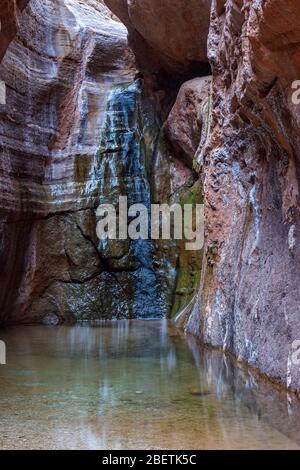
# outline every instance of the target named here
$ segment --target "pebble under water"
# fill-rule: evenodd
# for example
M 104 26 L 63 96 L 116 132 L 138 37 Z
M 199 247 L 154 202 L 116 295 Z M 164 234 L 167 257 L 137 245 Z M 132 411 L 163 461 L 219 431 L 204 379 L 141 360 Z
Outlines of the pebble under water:
M 1 331 L 1 338 L 7 345 L 7 365 L 0 366 L 0 448 L 5 449 L 232 449 L 300 449 L 300 406 L 296 396 L 277 389 L 270 383 L 259 379 L 248 369 L 236 363 L 220 352 L 200 347 L 194 338 L 184 336 L 165 320 L 105 322 L 96 326 L 48 327 L 31 326 L 11 328 Z

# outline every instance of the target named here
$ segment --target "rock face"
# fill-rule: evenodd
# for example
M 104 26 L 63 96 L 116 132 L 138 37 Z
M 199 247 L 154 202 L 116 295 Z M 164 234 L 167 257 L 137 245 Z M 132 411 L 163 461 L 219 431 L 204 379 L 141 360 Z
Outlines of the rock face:
M 193 161 L 199 147 L 201 150 L 207 136 L 208 126 L 210 95 L 211 77 L 201 77 L 185 82 L 180 89 L 175 103 L 168 117 L 166 127 L 168 137 L 172 144 L 177 148 L 183 159 L 186 158 L 186 162 L 191 168 L 193 165 Z
M 57 323 L 63 321 L 89 320 L 102 318 L 164 315 L 170 307 L 168 303 L 172 293 L 159 289 L 159 284 L 166 275 L 171 278 L 170 289 L 174 287 L 174 275 L 167 272 L 172 266 L 154 270 L 153 264 L 153 247 L 151 243 L 102 246 L 96 236 L 96 209 L 101 202 L 114 202 L 118 195 L 130 195 L 132 202 L 150 203 L 150 163 L 159 134 L 159 127 L 155 115 L 155 103 L 143 93 L 141 83 L 135 80 L 136 69 L 133 55 L 128 47 L 126 30 L 101 1 L 31 0 L 19 23 L 20 31 L 9 47 L 0 68 L 0 78 L 6 85 L 6 104 L 0 105 L 0 197 L 1 219 L 0 227 L 1 287 L 0 297 L 1 321 L 7 323 L 34 322 Z
M 269 376 L 295 389 L 300 389 L 300 369 L 295 360 L 295 341 L 299 339 L 300 269 L 299 233 L 300 105 L 292 85 L 300 76 L 300 6 L 297 0 L 241 1 L 214 2 L 208 46 L 210 59 L 213 67 L 213 84 L 211 132 L 204 148 L 197 158 L 203 173 L 206 214 L 206 241 L 201 288 L 187 330 L 199 336 L 206 343 L 224 348 Z
M 184 71 L 194 65 L 207 62 L 207 39 L 209 24 L 211 0 L 163 0 L 105 0 L 105 2 L 127 27 L 131 44 L 136 53 L 139 64 L 146 70 L 157 70 L 161 68 L 176 73 Z
M 97 0 L 32 0 L 19 17 L 27 2 L 6 0 L 1 7 L 0 60 L 9 47 L 0 68 L 0 80 L 6 84 L 6 104 L 0 105 L 0 206 L 1 322 L 43 322 L 53 324 L 60 322 L 102 318 L 164 315 L 168 312 L 173 298 L 173 313 L 182 310 L 187 329 L 206 343 L 229 351 L 267 375 L 291 388 L 300 390 L 300 369 L 295 360 L 295 341 L 299 340 L 300 266 L 299 232 L 300 116 L 300 8 L 298 0 L 217 0 L 211 1 Z M 201 202 L 202 190 L 195 172 L 201 172 L 206 216 L 205 246 L 200 289 L 193 297 L 201 275 L 200 253 L 186 255 L 179 245 L 163 242 L 99 243 L 95 234 L 96 221 L 95 210 L 100 202 L 116 202 L 119 195 L 128 195 L 132 203 L 169 202 Z M 104 3 L 126 24 L 135 59 L 128 45 L 126 29 L 109 11 Z M 208 59 L 213 69 L 213 79 L 209 78 Z M 208 53 L 205 46 L 210 22 Z
M 14 38 L 19 28 L 19 23 L 21 14 L 23 10 L 26 6 L 30 0 L 2 0 L 1 4 L 0 19 L 0 63 L 6 51 L 9 44 Z
M 203 204 L 202 186 L 196 173 L 193 169 L 196 164 L 197 153 L 200 152 L 206 140 L 209 129 L 209 125 L 211 94 L 211 77 L 201 77 L 185 82 L 181 87 L 174 105 L 169 114 L 164 127 L 170 151 L 168 155 L 171 160 L 171 197 L 168 202 L 176 202 L 182 205 L 193 204 L 194 209 L 196 204 Z M 176 323 L 181 326 L 185 323 L 187 316 L 190 312 L 193 299 L 200 282 L 202 258 L 203 254 L 202 250 L 186 251 L 186 240 L 177 243 L 178 260 L 177 265 L 177 281 L 172 310 L 172 314 L 176 319 Z M 179 323 L 176 318 L 180 319 Z

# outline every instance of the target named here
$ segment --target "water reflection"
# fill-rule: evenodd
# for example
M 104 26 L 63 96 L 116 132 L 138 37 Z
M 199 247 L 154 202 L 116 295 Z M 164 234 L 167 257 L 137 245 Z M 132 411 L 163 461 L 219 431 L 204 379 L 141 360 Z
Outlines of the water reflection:
M 0 448 L 86 448 L 90 449 L 173 448 L 197 449 L 220 448 L 296 448 L 300 441 L 300 407 L 296 397 L 276 390 L 268 383 L 259 381 L 249 370 L 237 366 L 226 356 L 219 352 L 201 349 L 192 337 L 185 339 L 173 326 L 164 321 L 130 321 L 104 322 L 97 327 L 83 326 L 50 328 L 44 327 L 22 327 L 2 331 L 1 338 L 7 343 L 7 366 L 0 367 L 0 415 L 1 423 Z

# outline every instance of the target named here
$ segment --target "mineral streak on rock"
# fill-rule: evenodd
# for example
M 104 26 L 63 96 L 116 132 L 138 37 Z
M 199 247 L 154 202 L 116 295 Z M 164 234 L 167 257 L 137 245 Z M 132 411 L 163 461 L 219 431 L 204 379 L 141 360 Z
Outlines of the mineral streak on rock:
M 300 108 L 291 102 L 292 83 L 300 77 L 300 3 L 296 1 L 229 1 L 214 2 L 208 44 L 209 57 L 213 68 L 212 119 L 210 135 L 201 154 L 206 212 L 206 238 L 202 281 L 193 312 L 189 321 L 188 330 L 197 335 L 206 343 L 224 348 L 269 376 L 296 389 L 300 390 L 300 368 L 290 361 L 293 341 L 299 338 L 300 273 L 299 226 Z
M 69 0 L 49 1 L 31 0 L 19 22 L 19 33 L 9 47 L 0 68 L 0 77 L 6 84 L 7 104 L 1 107 L 0 135 L 1 241 L 1 321 L 20 322 L 48 321 L 56 316 L 61 321 L 74 321 L 76 316 L 93 317 L 102 308 L 103 317 L 116 314 L 111 306 L 106 307 L 104 297 L 109 304 L 109 290 L 122 297 L 121 284 L 117 278 L 107 273 L 97 248 L 95 209 L 99 202 L 99 176 L 95 170 L 101 130 L 106 117 L 107 101 L 114 86 L 128 83 L 134 80 L 135 71 L 134 58 L 128 47 L 126 29 L 111 13 L 102 2 Z
M 52 323 L 118 317 L 161 316 L 169 312 L 175 280 L 175 259 L 154 265 L 155 249 L 151 243 L 111 243 L 107 249 L 97 241 L 95 209 L 104 200 L 116 203 L 119 195 L 129 195 L 129 202 L 151 203 L 151 178 L 158 180 L 156 171 L 152 171 L 152 161 L 157 151 L 160 129 L 156 98 L 143 89 L 143 80 L 135 81 L 136 69 L 134 56 L 128 46 L 126 29 L 102 2 L 63 0 L 49 1 L 31 0 L 20 19 L 19 32 L 8 49 L 0 69 L 0 79 L 6 84 L 7 102 L 1 109 L 0 131 L 1 139 L 0 183 L 1 231 L 1 321 L 6 323 L 37 322 Z M 168 175 L 170 163 L 163 152 L 162 156 Z
M 0 60 L 0 80 L 6 84 L 6 105 L 0 105 L 0 205 L 1 209 L 0 238 L 1 285 L 0 300 L 2 322 L 43 322 L 49 324 L 80 319 L 107 318 L 114 315 L 131 317 L 141 308 L 169 310 L 171 302 L 184 313 L 182 323 L 205 343 L 228 350 L 272 378 L 300 391 L 300 368 L 293 361 L 293 342 L 299 339 L 300 269 L 299 231 L 300 105 L 293 97 L 293 86 L 300 78 L 300 5 L 298 0 L 190 0 L 104 0 L 125 26 L 121 24 L 100 0 L 31 0 L 25 9 L 26 1 L 5 1 L 1 3 Z M 202 198 L 202 189 L 205 203 L 205 245 L 200 290 L 194 295 L 200 276 L 200 257 L 186 257 L 176 245 L 161 243 L 143 245 L 140 257 L 132 244 L 99 246 L 95 233 L 95 209 L 101 198 L 114 199 L 122 190 L 138 202 L 168 202 Z M 146 285 L 151 285 L 156 294 L 149 297 Z M 200 172 L 202 188 L 194 171 Z M 208 76 L 212 67 L 212 81 Z

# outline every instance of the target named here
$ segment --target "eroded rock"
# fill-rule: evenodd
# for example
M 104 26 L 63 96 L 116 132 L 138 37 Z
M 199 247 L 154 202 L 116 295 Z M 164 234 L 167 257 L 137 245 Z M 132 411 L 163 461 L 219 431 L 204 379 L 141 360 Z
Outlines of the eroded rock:
M 0 63 L 11 41 L 13 40 L 19 29 L 20 16 L 22 12 L 30 0 L 2 0 L 1 4 L 0 17 Z
M 220 3 L 214 6 L 209 41 L 209 55 L 213 68 L 213 96 L 211 133 L 201 157 L 202 161 L 206 210 L 206 238 L 204 270 L 201 289 L 188 326 L 189 331 L 199 335 L 205 343 L 224 348 L 269 376 L 299 390 L 300 369 L 292 360 L 293 343 L 299 336 L 299 306 L 300 256 L 298 239 L 299 235 L 299 172 L 300 168 L 299 109 L 291 100 L 292 82 L 300 78 L 300 9 L 299 2 L 274 0 L 267 2 L 234 1 L 228 0 L 224 9 Z
M 144 202 L 149 204 L 150 186 L 146 153 L 150 161 L 159 129 L 153 125 L 155 117 L 144 123 L 141 116 L 150 116 L 156 107 L 142 93 L 142 86 L 135 82 L 136 69 L 134 56 L 128 46 L 126 28 L 116 19 L 102 2 L 52 1 L 31 0 L 19 21 L 20 32 L 11 43 L 0 68 L 0 78 L 6 85 L 7 105 L 0 105 L 0 161 L 1 259 L 0 290 L 1 322 L 20 323 L 64 321 L 71 322 L 82 319 L 162 315 L 169 308 L 158 288 L 156 274 L 151 261 L 151 245 L 134 247 L 127 242 L 121 246 L 111 242 L 109 249 L 98 242 L 96 235 L 96 209 L 101 202 L 115 202 L 119 195 L 129 194 L 132 202 Z
M 208 127 L 209 107 L 210 95 L 211 77 L 201 77 L 185 82 L 180 89 L 175 103 L 167 119 L 166 129 L 168 137 L 172 143 L 179 151 L 181 155 L 186 161 L 191 168 L 193 165 L 193 161 L 199 146 L 205 143 Z
M 194 64 L 207 63 L 207 38 L 209 26 L 211 0 L 191 0 L 187 2 L 183 0 L 141 0 L 134 1 L 128 0 L 104 0 L 111 9 L 124 23 L 128 28 L 130 40 L 139 62 L 146 70 L 163 68 L 175 72 L 183 71 L 190 68 Z

